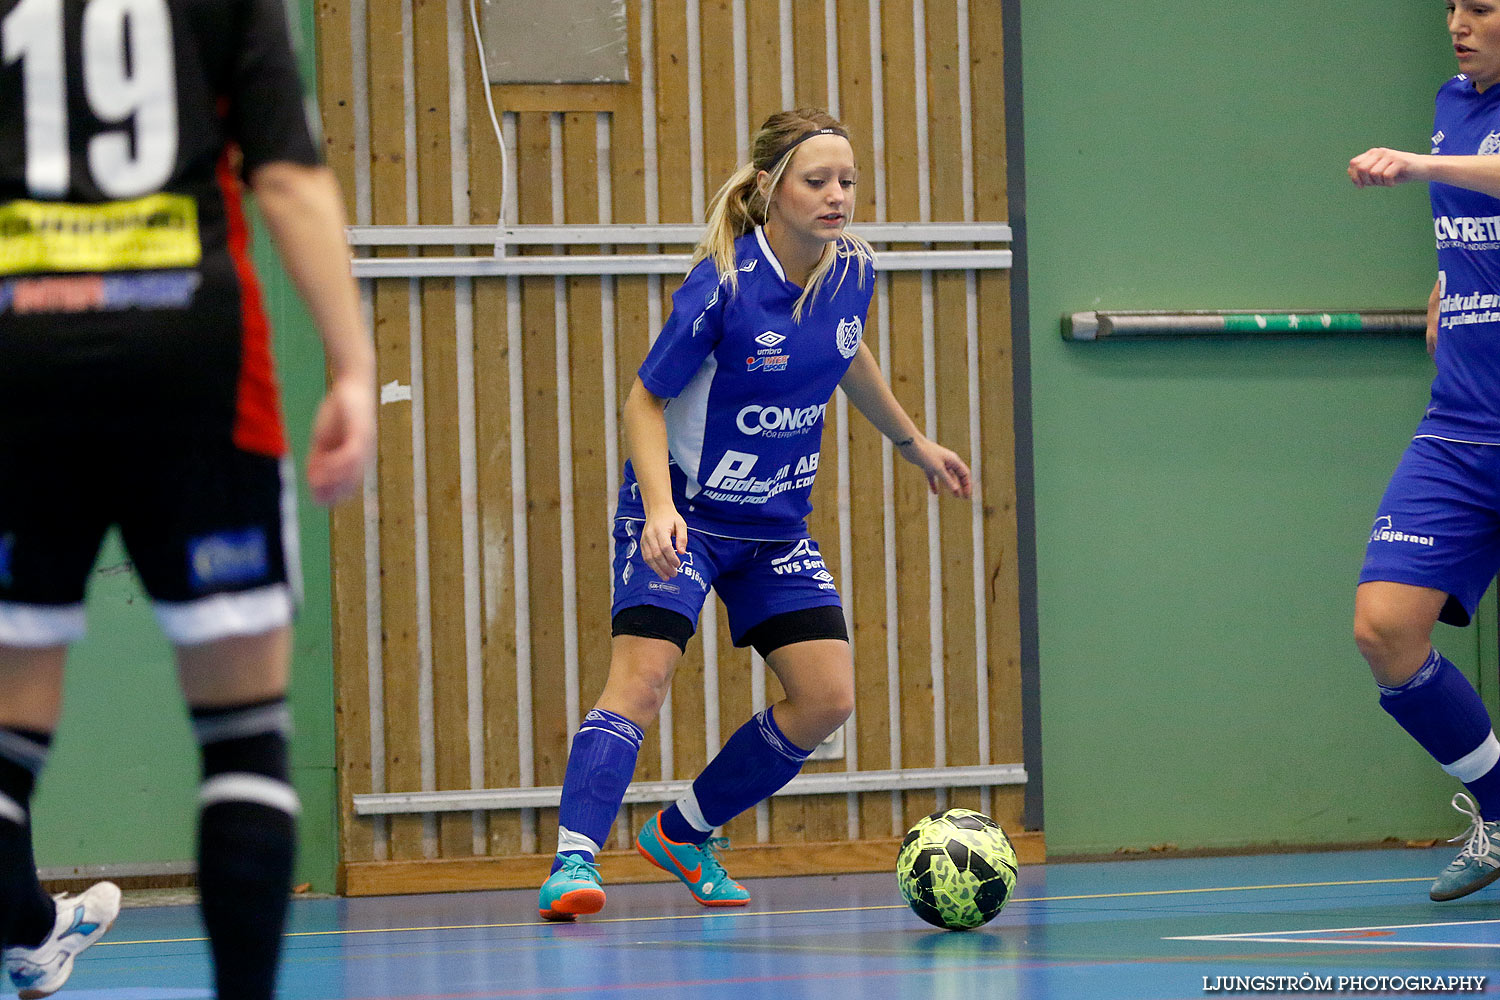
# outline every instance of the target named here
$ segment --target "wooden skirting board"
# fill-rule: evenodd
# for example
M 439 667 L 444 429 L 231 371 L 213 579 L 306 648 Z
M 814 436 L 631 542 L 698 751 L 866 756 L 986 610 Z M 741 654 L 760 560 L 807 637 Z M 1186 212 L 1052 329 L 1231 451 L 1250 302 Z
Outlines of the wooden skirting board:
M 345 863 L 339 870 L 339 893 L 348 896 L 362 896 L 527 888 L 536 888 L 546 876 L 552 854 L 518 856 Z M 900 843 L 897 837 L 847 842 L 769 844 L 738 846 L 725 856 L 726 866 L 736 878 L 893 871 Z M 633 851 L 606 850 L 599 858 L 607 885 L 665 881 L 672 879 Z M 1011 836 L 1022 865 L 1045 862 L 1045 840 L 1042 832 L 1029 832 Z

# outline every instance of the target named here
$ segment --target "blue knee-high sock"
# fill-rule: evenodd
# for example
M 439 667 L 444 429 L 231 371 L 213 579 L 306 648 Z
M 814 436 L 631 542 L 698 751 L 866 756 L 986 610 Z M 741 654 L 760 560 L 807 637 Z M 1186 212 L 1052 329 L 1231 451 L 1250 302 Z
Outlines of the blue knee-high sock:
M 566 770 L 559 811 L 558 858 L 553 861 L 553 872 L 560 867 L 562 854 L 574 854 L 592 860 L 606 840 L 634 771 L 640 745 L 644 737 L 642 729 L 623 716 L 595 708 L 588 713 L 574 738 Z
M 686 796 L 663 811 L 661 825 L 664 834 L 675 842 L 702 844 L 708 840 L 713 830 L 771 795 L 794 778 L 811 752 L 795 746 L 782 732 L 775 722 L 772 709 L 767 708 L 740 727 L 695 780 Z
M 1500 819 L 1500 750 L 1488 713 L 1476 691 L 1462 673 L 1434 649 L 1415 676 L 1397 688 L 1381 687 L 1380 704 L 1449 773 L 1464 783 L 1475 799 L 1486 822 Z

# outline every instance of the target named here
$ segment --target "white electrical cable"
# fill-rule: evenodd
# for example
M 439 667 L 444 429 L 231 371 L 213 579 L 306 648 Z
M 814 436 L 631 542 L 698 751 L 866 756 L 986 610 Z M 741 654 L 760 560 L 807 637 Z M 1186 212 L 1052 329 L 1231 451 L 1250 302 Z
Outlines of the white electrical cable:
M 497 234 L 502 230 L 505 223 L 507 203 L 507 152 L 495 107 L 488 75 L 487 64 L 477 9 L 477 0 L 470 0 L 469 4 L 470 16 L 481 74 L 481 81 L 489 116 L 499 149 L 501 160 L 501 185 L 500 208 L 496 224 Z M 497 239 L 497 246 L 502 241 Z

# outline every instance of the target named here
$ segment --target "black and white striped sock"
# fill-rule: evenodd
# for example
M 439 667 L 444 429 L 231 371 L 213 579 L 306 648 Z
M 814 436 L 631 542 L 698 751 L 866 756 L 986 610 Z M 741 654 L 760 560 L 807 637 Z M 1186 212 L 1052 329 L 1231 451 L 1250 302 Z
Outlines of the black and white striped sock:
M 274 992 L 276 968 L 290 890 L 295 850 L 295 819 L 301 806 L 289 779 L 287 744 L 291 718 L 284 697 L 231 708 L 195 709 L 192 713 L 193 729 L 202 751 L 203 781 L 200 790 L 198 877 L 203 917 L 212 944 L 218 1000 L 270 1000 Z

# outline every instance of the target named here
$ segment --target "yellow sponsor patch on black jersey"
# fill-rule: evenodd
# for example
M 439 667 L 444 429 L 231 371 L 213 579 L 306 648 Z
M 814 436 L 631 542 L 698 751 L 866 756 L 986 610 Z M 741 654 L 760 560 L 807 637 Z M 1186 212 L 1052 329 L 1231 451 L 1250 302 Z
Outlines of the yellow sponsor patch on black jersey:
M 87 272 L 195 267 L 202 257 L 196 201 L 187 195 L 160 193 L 138 199 L 90 204 L 20 200 L 0 203 L 0 275 L 54 272 Z

